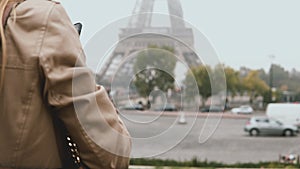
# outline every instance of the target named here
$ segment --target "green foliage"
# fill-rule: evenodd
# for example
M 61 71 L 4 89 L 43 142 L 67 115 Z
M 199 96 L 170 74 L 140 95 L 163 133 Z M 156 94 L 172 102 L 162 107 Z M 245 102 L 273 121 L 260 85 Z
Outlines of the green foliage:
M 242 84 L 246 89 L 246 90 L 250 92 L 250 96 L 253 98 L 254 97 L 258 97 L 256 96 L 262 95 L 267 91 L 269 90 L 269 86 L 262 80 L 259 77 L 258 71 L 250 71 L 246 77 L 242 79 Z
M 299 93 L 300 93 L 300 72 L 297 72 L 294 68 L 290 74 L 289 72 L 289 80 L 284 82 L 286 83 L 286 86 L 287 84 L 289 90 L 292 91 Z
M 279 65 L 277 65 L 273 64 L 268 73 L 264 72 L 264 70 L 259 70 L 259 75 L 260 79 L 264 80 L 266 83 L 270 85 L 270 76 L 272 75 L 273 77 L 272 82 L 272 86 L 277 88 L 278 89 L 282 89 L 283 86 L 287 86 L 286 90 L 297 92 L 300 92 L 300 72 L 299 72 L 294 69 L 290 72 L 289 72 Z
M 211 83 L 212 89 L 212 94 L 217 94 L 223 91 L 225 91 L 227 86 L 226 81 L 227 80 L 226 77 L 224 70 L 224 66 L 220 64 L 216 66 L 215 65 L 214 69 L 209 69 L 209 72 L 212 84 Z
M 269 86 L 259 76 L 259 72 L 251 70 L 245 68 L 245 73 L 240 77 L 241 72 L 235 70 L 229 67 L 222 68 L 222 65 L 218 65 L 213 69 L 208 66 L 200 65 L 202 66 L 195 67 L 190 70 L 187 75 L 185 82 L 186 87 L 188 92 L 192 93 L 194 91 L 189 91 L 191 87 L 192 80 L 195 79 L 200 94 L 205 100 L 213 94 L 216 94 L 221 91 L 224 91 L 225 89 L 233 95 L 236 95 L 236 93 L 242 93 L 247 92 L 251 98 L 251 100 L 258 96 L 265 96 L 266 98 L 269 90 Z M 226 86 L 221 86 L 224 85 L 224 81 L 226 81 Z M 211 82 L 215 82 L 212 85 Z M 225 80 L 224 78 L 225 75 Z
M 227 90 L 227 91 L 231 92 L 234 95 L 236 95 L 236 93 L 242 91 L 242 87 L 240 78 L 239 77 L 239 72 L 229 67 L 225 67 L 224 70 L 226 80 Z
M 273 64 L 270 70 L 269 74 L 272 74 L 273 78 L 273 87 L 280 88 L 285 82 L 289 80 L 289 72 L 284 69 L 284 68 L 278 65 Z
M 217 65 L 214 69 L 209 66 L 200 65 L 202 66 L 200 66 L 191 68 L 191 69 L 188 73 L 185 80 L 185 84 L 188 93 L 192 94 L 193 90 L 192 89 L 192 85 L 193 79 L 197 84 L 197 88 L 198 86 L 199 93 L 203 98 L 203 104 L 207 98 L 214 94 L 217 94 L 222 91 L 225 91 L 227 85 L 227 91 L 230 91 L 235 94 L 239 89 L 240 85 L 240 81 L 238 77 L 238 72 L 235 71 L 231 68 L 227 67 L 223 70 L 223 65 Z
M 258 71 L 257 69 L 259 76 L 259 78 L 265 82 L 265 83 L 269 84 L 269 74 L 268 74 L 263 70 L 265 69 L 259 69 Z
M 277 88 L 277 92 L 275 94 L 277 99 L 280 99 L 282 91 L 290 91 L 295 92 L 295 100 L 300 101 L 300 73 L 295 70 L 291 72 L 286 71 L 285 69 L 278 65 L 273 64 L 271 70 L 267 73 L 262 69 L 254 70 L 244 67 L 237 71 L 229 67 L 223 67 L 223 65 L 219 65 L 214 68 L 203 65 L 191 68 L 189 72 L 187 72 L 184 83 L 186 90 L 186 96 L 191 97 L 186 99 L 194 99 L 195 93 L 199 93 L 203 98 L 203 102 L 212 95 L 224 90 L 225 88 L 234 96 L 238 93 L 242 94 L 246 92 L 248 93 L 252 100 L 258 96 L 264 96 L 264 102 L 270 102 L 270 77 L 272 74 L 272 85 Z M 135 61 L 134 68 L 136 75 L 133 81 L 135 86 L 135 87 L 141 96 L 148 96 L 153 89 L 157 88 L 163 91 L 174 88 L 174 71 L 176 64 L 176 60 L 173 55 L 174 49 L 167 47 L 161 47 L 151 46 L 145 51 L 140 53 Z M 224 81 L 226 81 L 226 86 L 224 86 Z
M 295 96 L 294 100 L 291 101 L 300 101 L 300 97 L 297 96 L 300 94 L 300 72 L 299 72 L 295 69 L 294 69 L 290 72 L 289 72 L 279 65 L 277 65 L 273 64 L 269 70 L 268 74 L 266 73 L 262 70 L 259 71 L 259 77 L 263 80 L 268 84 L 271 85 L 270 83 L 272 83 L 272 86 L 276 88 L 277 92 L 272 95 L 276 95 L 276 99 L 279 100 L 284 101 L 282 97 L 282 92 L 285 91 L 294 92 Z M 264 101 L 267 103 L 272 102 L 270 99 L 270 92 L 265 93 Z M 272 81 L 270 79 L 271 75 L 272 77 Z
M 150 92 L 157 88 L 165 92 L 169 89 L 174 89 L 174 71 L 176 64 L 176 59 L 173 54 L 175 49 L 169 47 L 165 47 L 159 48 L 155 46 L 149 46 L 148 49 L 138 54 L 134 65 L 135 77 L 133 81 L 136 88 L 139 94 L 144 97 L 149 96 Z
M 209 74 L 208 72 L 212 70 L 211 69 L 209 66 L 198 66 L 200 67 L 195 67 L 193 68 L 189 71 L 185 80 L 185 85 L 188 93 L 193 94 L 190 92 L 194 92 L 193 86 L 192 86 L 194 81 L 196 82 L 200 95 L 205 99 L 212 95 L 211 89 L 211 85 L 210 81 Z
M 194 158 L 190 161 L 182 161 L 170 160 L 154 159 L 150 159 L 141 158 L 137 159 L 131 159 L 130 161 L 130 165 L 136 165 L 157 166 L 162 166 L 191 167 L 212 168 L 299 168 L 299 165 L 289 164 L 284 164 L 276 162 L 269 162 L 249 163 L 243 163 L 229 164 L 225 164 L 218 162 L 214 162 L 200 161 L 199 159 L 195 158 Z

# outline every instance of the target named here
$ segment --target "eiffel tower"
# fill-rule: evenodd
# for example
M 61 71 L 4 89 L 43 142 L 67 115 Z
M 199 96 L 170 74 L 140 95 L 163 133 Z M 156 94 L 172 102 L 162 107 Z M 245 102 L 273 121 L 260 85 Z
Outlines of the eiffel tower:
M 129 62 L 122 66 L 122 60 L 131 55 L 132 53 L 146 49 L 151 45 L 154 45 L 159 47 L 166 46 L 173 48 L 175 52 L 174 54 L 182 60 L 189 66 L 193 66 L 201 64 L 201 62 L 194 51 L 194 37 L 192 29 L 186 27 L 183 18 L 183 11 L 181 5 L 180 0 L 166 0 L 168 5 L 169 14 L 169 18 L 171 25 L 170 27 L 155 27 L 151 26 L 153 11 L 155 0 L 137 0 L 133 12 L 133 14 L 129 21 L 127 28 L 123 28 L 120 30 L 119 39 L 120 41 L 104 65 L 97 74 L 98 82 L 103 84 L 108 82 L 109 83 L 116 72 L 126 75 L 133 74 L 133 68 L 134 62 Z

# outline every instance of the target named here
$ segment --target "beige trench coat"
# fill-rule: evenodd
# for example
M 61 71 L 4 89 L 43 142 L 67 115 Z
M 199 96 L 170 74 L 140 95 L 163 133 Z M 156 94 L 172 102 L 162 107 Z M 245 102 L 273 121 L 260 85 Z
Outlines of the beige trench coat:
M 39 168 L 56 169 L 61 167 L 55 134 L 53 127 L 52 114 L 56 115 L 63 121 L 77 145 L 82 160 L 90 169 L 106 169 L 115 168 L 119 169 L 128 168 L 128 164 L 131 147 L 130 139 L 127 130 L 118 116 L 103 87 L 97 88 L 92 74 L 85 64 L 85 59 L 77 32 L 60 3 L 44 0 L 28 0 L 17 6 L 15 24 L 11 13 L 5 28 L 5 33 L 7 41 L 8 60 L 5 73 L 4 87 L 0 94 L 0 168 Z

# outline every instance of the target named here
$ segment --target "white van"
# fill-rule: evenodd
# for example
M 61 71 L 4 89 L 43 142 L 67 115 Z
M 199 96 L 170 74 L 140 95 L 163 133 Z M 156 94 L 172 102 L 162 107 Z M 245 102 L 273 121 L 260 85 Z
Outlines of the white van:
M 286 103 L 269 103 L 267 107 L 266 114 L 267 116 L 278 120 L 285 124 L 294 125 L 300 127 L 300 104 Z

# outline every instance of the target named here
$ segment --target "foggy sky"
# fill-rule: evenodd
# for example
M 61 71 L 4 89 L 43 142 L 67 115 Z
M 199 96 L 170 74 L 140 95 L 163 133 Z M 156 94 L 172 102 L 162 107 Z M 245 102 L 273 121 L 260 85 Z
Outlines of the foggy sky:
M 228 0 L 224 1 L 220 0 L 181 0 L 182 6 L 184 13 L 184 19 L 193 25 L 207 37 L 215 48 L 221 62 L 238 70 L 241 66 L 245 66 L 254 69 L 262 68 L 269 69 L 271 62 L 279 64 L 290 71 L 293 67 L 300 71 L 300 63 L 299 59 L 300 53 L 300 0 L 294 0 Z M 84 24 L 81 40 L 83 45 L 87 44 L 88 40 L 92 38 L 94 34 L 113 22 L 119 19 L 130 15 L 135 5 L 135 0 L 101 0 L 87 1 L 61 0 L 70 17 L 73 22 L 79 21 Z M 167 9 L 163 0 L 157 0 L 155 7 L 155 12 L 167 13 Z M 269 55 L 276 55 L 275 59 L 271 60 Z M 91 61 L 99 59 L 86 56 Z M 117 30 L 115 37 L 110 38 L 117 38 Z

